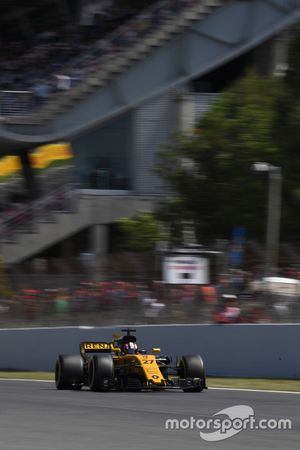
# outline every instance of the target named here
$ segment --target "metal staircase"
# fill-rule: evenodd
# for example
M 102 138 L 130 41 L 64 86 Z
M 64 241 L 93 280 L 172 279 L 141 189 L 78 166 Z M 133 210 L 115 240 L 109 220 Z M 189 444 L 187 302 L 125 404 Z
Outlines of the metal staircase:
M 90 224 L 89 215 L 87 212 L 87 206 L 85 201 L 74 193 L 72 200 L 68 201 L 68 205 L 61 205 L 57 204 L 56 209 L 52 198 L 42 199 L 30 205 L 25 206 L 18 212 L 2 221 L 1 228 L 1 255 L 6 264 L 10 265 L 19 262 L 39 253 L 45 249 L 75 234 Z

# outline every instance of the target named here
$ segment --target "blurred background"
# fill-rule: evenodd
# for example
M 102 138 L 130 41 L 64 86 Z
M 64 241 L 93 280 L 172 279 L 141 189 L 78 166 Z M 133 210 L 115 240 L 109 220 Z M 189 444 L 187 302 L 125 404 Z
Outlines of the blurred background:
M 250 2 L 233 0 L 47 0 L 31 1 L 5 0 L 0 4 L 0 327 L 166 323 L 267 323 L 300 321 L 300 160 L 298 153 L 300 141 L 300 0 L 263 0 Z

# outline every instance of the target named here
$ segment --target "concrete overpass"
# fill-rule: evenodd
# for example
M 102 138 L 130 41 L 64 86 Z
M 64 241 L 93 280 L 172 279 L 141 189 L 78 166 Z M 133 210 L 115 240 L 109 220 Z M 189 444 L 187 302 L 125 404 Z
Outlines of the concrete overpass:
M 152 211 L 155 206 L 156 199 L 152 197 L 141 197 L 133 195 L 129 192 L 117 193 L 113 195 L 89 194 L 82 191 L 78 195 L 74 212 L 62 212 L 54 214 L 55 220 L 50 222 L 41 221 L 37 221 L 33 232 L 22 232 L 14 234 L 14 239 L 10 242 L 3 242 L 1 245 L 1 255 L 6 265 L 11 265 L 19 263 L 40 253 L 52 246 L 68 238 L 73 236 L 84 229 L 89 228 L 91 233 L 91 246 L 90 251 L 99 256 L 106 254 L 108 238 L 108 225 L 112 223 L 121 217 L 131 217 L 141 210 Z

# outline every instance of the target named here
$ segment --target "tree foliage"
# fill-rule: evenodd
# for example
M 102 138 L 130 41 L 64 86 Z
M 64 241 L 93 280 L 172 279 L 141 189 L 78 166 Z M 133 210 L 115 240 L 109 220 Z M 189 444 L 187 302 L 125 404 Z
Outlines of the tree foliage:
M 285 78 L 283 79 L 281 92 L 278 99 L 278 115 L 276 128 L 274 133 L 278 143 L 282 151 L 281 165 L 283 170 L 284 181 L 283 186 L 283 207 L 282 222 L 281 226 L 282 230 L 282 236 L 288 239 L 299 240 L 299 224 L 297 219 L 300 213 L 300 160 L 299 156 L 300 144 L 300 130 L 299 126 L 300 122 L 300 25 L 293 32 L 288 51 L 288 70 Z
M 267 177 L 250 171 L 254 162 L 262 161 L 277 165 L 281 163 L 281 150 L 274 137 L 274 129 L 277 122 L 277 104 L 281 86 L 278 80 L 263 78 L 252 71 L 219 97 L 212 110 L 200 120 L 195 131 L 190 135 L 179 135 L 170 147 L 162 151 L 158 171 L 170 184 L 176 196 L 163 205 L 164 217 L 174 224 L 179 217 L 193 220 L 199 241 L 204 242 L 213 238 L 229 237 L 232 228 L 237 225 L 246 227 L 249 236 L 263 236 L 265 219 Z
M 117 221 L 117 226 L 121 234 L 120 246 L 125 250 L 138 251 L 153 251 L 155 247 L 156 242 L 165 238 L 165 235 L 162 229 L 161 224 L 154 214 L 145 211 L 141 211 L 134 218 L 122 218 Z

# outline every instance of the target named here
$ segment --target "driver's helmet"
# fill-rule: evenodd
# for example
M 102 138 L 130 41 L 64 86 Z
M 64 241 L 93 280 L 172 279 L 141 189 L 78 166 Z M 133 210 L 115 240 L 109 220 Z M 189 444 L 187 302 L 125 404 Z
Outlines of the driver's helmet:
M 138 347 L 136 343 L 134 342 L 128 342 L 124 344 L 123 348 L 123 352 L 126 354 L 133 354 L 137 353 Z

